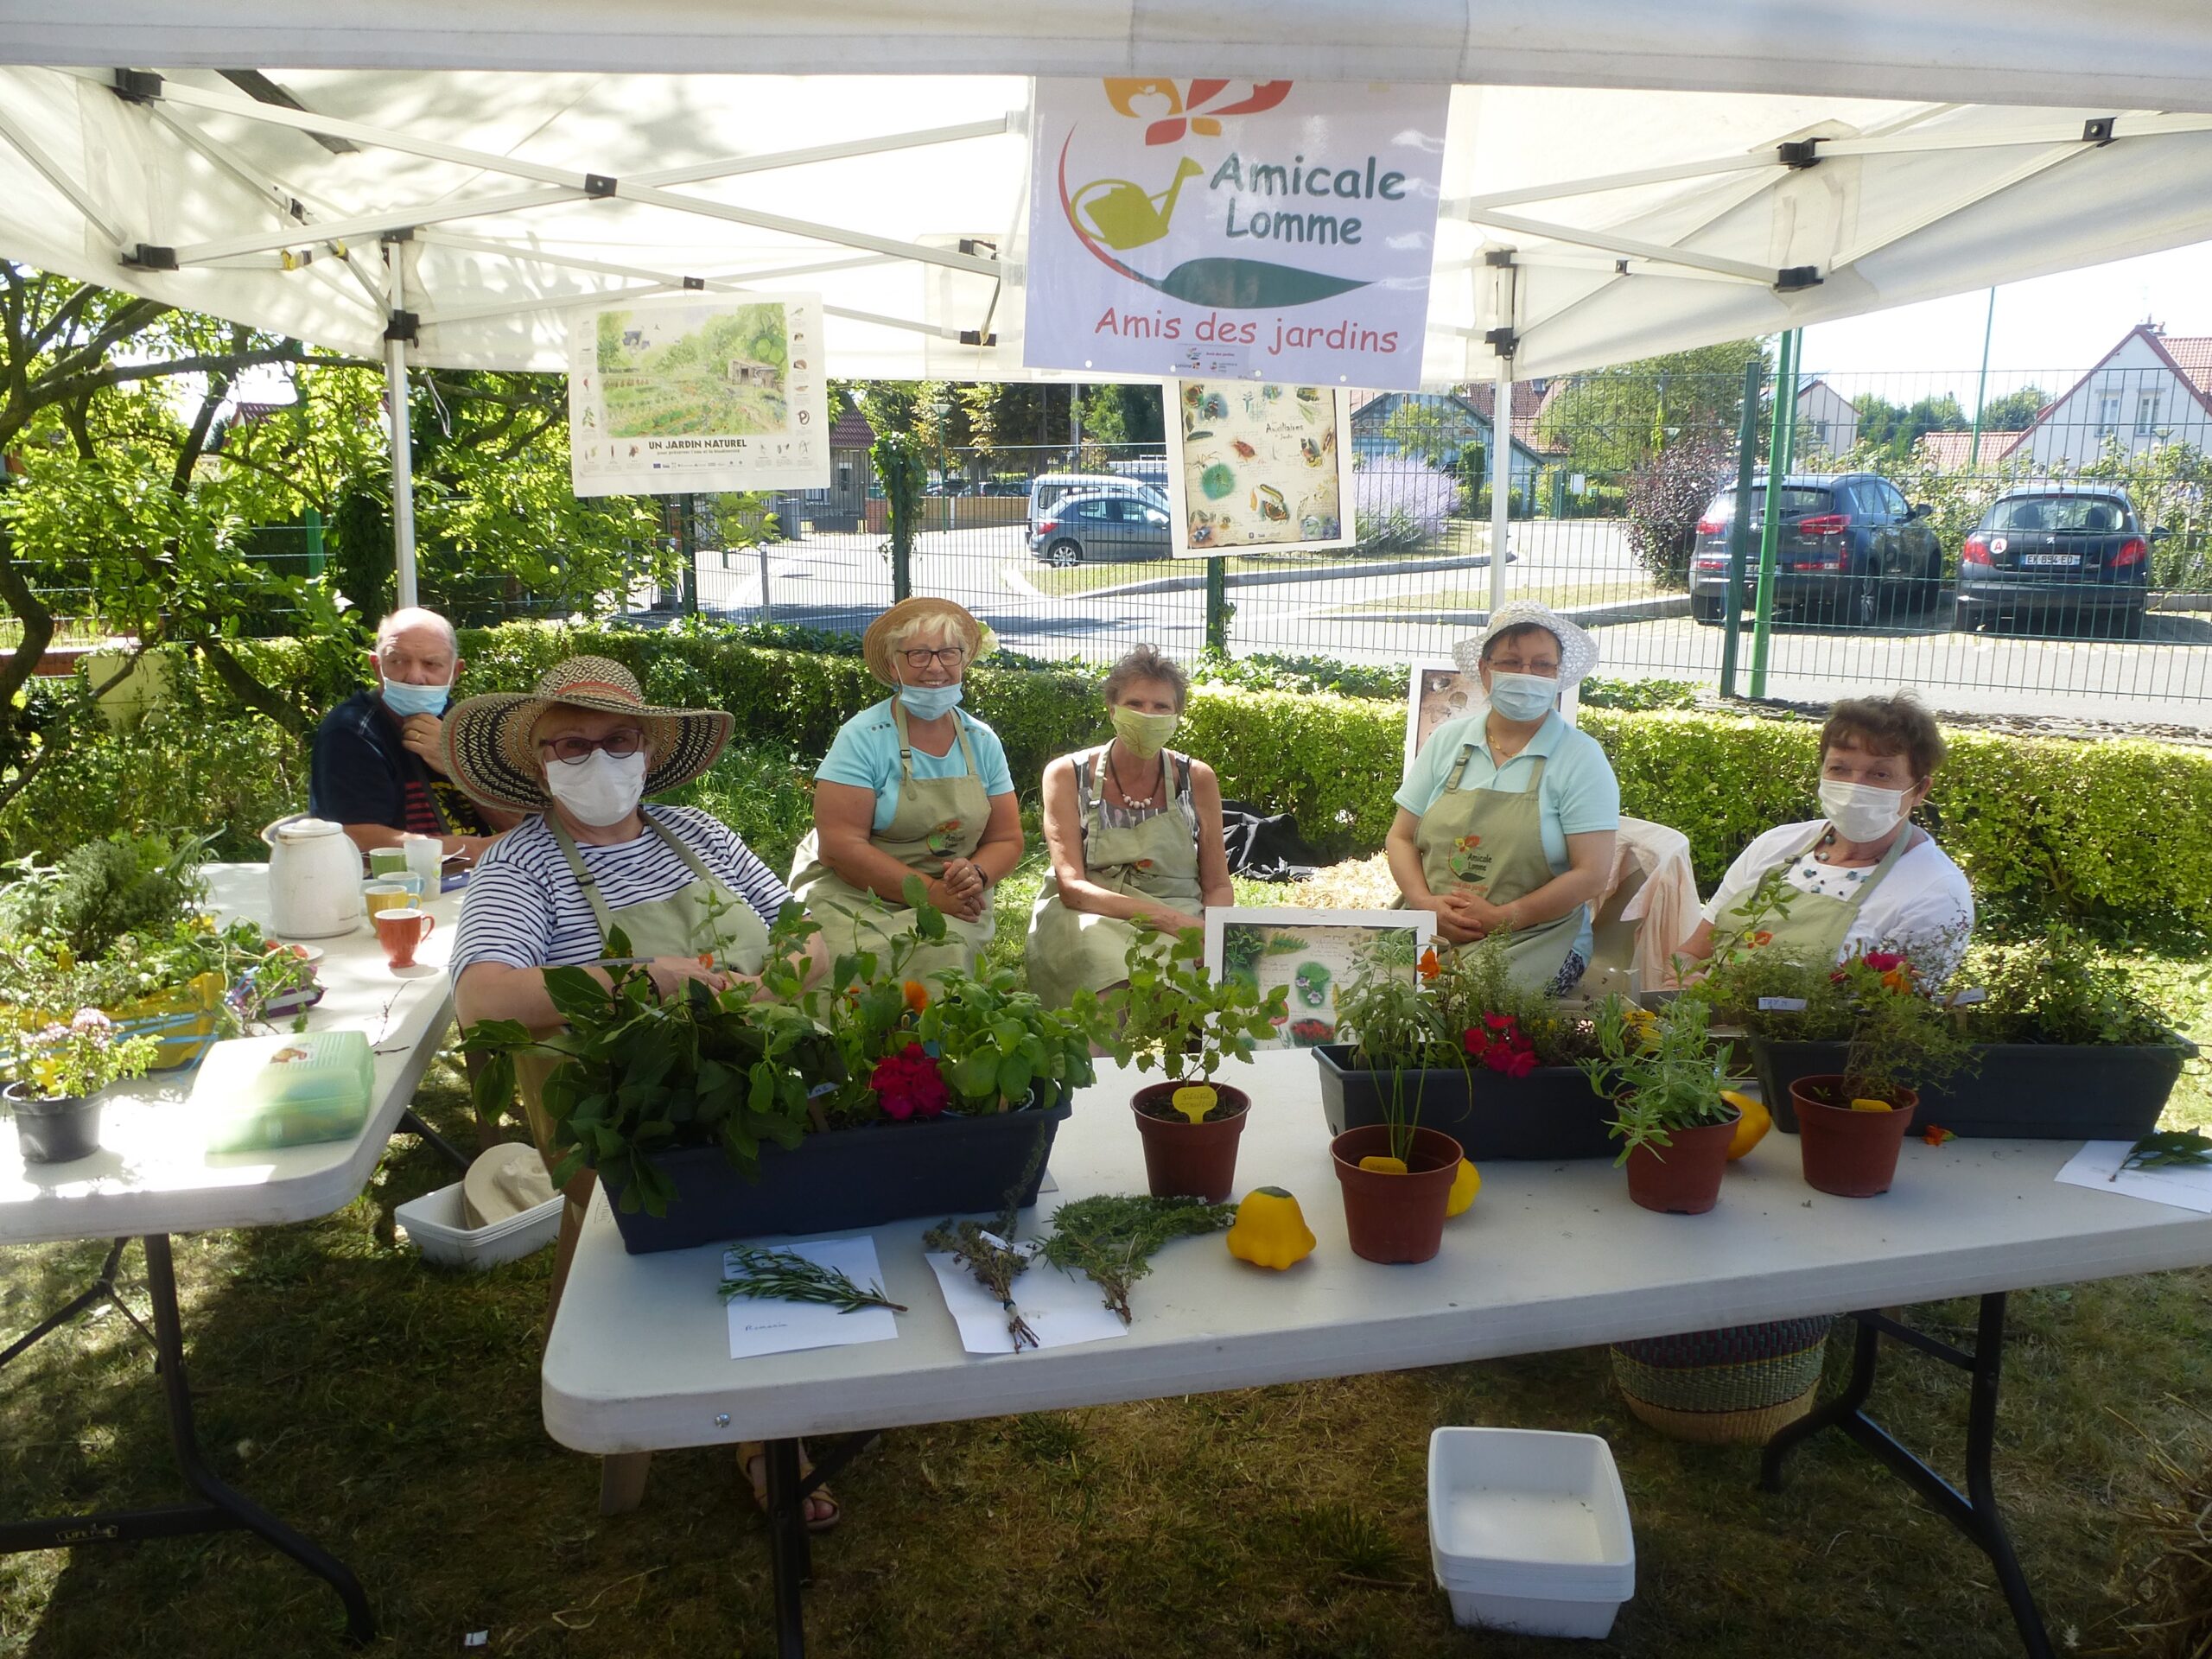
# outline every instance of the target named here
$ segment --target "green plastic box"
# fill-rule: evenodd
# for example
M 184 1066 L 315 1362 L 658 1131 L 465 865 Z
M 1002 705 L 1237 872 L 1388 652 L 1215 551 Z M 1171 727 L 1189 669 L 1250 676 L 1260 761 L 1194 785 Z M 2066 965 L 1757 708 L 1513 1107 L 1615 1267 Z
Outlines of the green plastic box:
M 226 1040 L 214 1046 L 201 1066 L 192 1094 L 192 1105 L 206 1116 L 207 1150 L 213 1152 L 264 1150 L 347 1138 L 359 1133 L 366 1119 L 373 1088 L 373 1058 L 366 1035 L 357 1030 Z

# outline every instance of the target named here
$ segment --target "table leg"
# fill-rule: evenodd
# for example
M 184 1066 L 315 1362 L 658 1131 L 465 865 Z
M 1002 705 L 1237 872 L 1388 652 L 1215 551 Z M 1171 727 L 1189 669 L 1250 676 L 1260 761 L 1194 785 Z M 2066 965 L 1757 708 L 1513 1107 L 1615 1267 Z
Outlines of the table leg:
M 86 1289 L 0 1352 L 0 1369 L 4 1367 L 54 1331 L 64 1325 L 99 1301 L 111 1301 L 143 1332 L 136 1315 L 121 1301 L 115 1290 L 115 1279 L 128 1238 L 113 1239 L 111 1247 L 93 1282 Z
M 473 1161 L 429 1125 L 410 1105 L 404 1109 L 394 1133 L 408 1133 L 418 1136 L 449 1162 L 466 1173 Z
M 805 1489 L 801 1483 L 798 1441 L 789 1439 L 769 1441 L 765 1447 L 772 1562 L 779 1659 L 804 1659 L 803 1590 L 810 1573 L 810 1553 L 804 1525 Z
M 2005 1293 L 1993 1293 L 1981 1298 L 1975 1346 L 1971 1354 L 1881 1313 L 1866 1311 L 1852 1315 L 1857 1328 L 1852 1374 L 1841 1395 L 1774 1435 L 1764 1451 L 1761 1481 L 1765 1491 L 1779 1491 L 1783 1461 L 1796 1446 L 1827 1427 L 1839 1427 L 1902 1478 L 1990 1558 L 2029 1659 L 2053 1659 L 2054 1650 L 2004 1523 L 1994 1491 L 1992 1465 L 2005 1331 Z M 1966 1448 L 1967 1493 L 1962 1495 L 1865 1414 L 1878 1363 L 1879 1338 L 1885 1334 L 1970 1374 L 1969 1419 Z

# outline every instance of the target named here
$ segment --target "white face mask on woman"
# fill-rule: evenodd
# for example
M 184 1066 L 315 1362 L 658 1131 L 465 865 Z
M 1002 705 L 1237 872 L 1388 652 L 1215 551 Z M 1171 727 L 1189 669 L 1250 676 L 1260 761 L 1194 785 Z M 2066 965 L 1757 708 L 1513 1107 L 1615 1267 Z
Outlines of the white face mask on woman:
M 1857 844 L 1877 841 L 1897 827 L 1906 815 L 1905 791 L 1834 780 L 1823 780 L 1819 786 L 1819 798 L 1825 813 L 1840 836 Z
M 548 792 L 580 823 L 595 829 L 619 824 L 635 810 L 641 798 L 648 753 L 644 748 L 626 756 L 616 757 L 597 749 L 578 765 L 554 760 L 544 766 Z

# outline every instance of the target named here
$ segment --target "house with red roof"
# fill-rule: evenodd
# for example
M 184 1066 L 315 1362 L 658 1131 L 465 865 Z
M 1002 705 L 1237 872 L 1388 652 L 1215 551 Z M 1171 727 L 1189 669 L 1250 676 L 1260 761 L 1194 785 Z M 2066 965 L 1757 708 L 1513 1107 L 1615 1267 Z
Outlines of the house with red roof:
M 2145 321 L 2130 331 L 2098 365 L 2041 411 L 2033 423 L 2009 444 L 1993 448 L 1993 434 L 1984 434 L 1980 461 L 2030 461 L 2039 470 L 2080 467 L 2098 458 L 2112 442 L 2131 455 L 2169 443 L 2184 443 L 2212 454 L 2212 336 L 2169 336 L 2154 322 Z

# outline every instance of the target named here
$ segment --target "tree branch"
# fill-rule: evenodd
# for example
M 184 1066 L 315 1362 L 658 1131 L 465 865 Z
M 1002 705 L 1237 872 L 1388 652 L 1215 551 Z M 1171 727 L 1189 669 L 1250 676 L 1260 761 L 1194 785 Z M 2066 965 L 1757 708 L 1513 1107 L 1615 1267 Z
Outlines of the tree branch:
M 309 361 L 300 341 L 289 340 L 276 346 L 230 353 L 205 354 L 149 363 L 113 365 L 95 372 L 75 374 L 59 380 L 49 377 L 33 382 L 29 389 L 34 406 L 130 382 L 187 373 L 203 372 L 232 373 L 247 366 L 280 362 L 303 363 Z M 372 366 L 349 359 L 313 359 L 318 365 Z
M 246 706 L 264 715 L 295 737 L 304 738 L 309 734 L 307 717 L 288 699 L 263 684 L 234 657 L 225 644 L 213 638 L 204 638 L 197 642 L 220 681 Z

